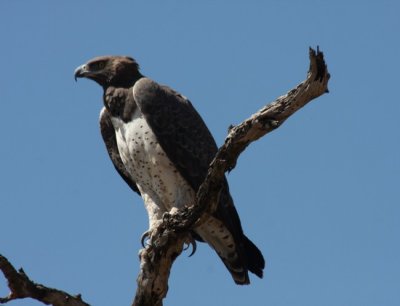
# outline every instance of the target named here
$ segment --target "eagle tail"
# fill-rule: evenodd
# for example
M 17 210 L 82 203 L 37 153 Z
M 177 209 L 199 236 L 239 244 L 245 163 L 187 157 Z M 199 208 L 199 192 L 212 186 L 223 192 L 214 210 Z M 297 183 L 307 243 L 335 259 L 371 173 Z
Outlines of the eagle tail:
M 241 285 L 245 285 L 250 283 L 248 272 L 249 271 L 261 278 L 263 277 L 263 270 L 265 267 L 265 261 L 263 256 L 261 252 L 253 242 L 244 235 L 243 236 L 243 248 L 246 264 L 237 256 L 237 253 L 229 254 L 232 257 L 224 257 L 219 254 L 220 257 L 227 268 L 231 274 L 236 284 Z
M 248 270 L 244 267 L 242 262 L 237 259 L 237 258 L 232 260 L 232 257 L 231 259 L 220 256 L 221 259 L 226 267 L 230 273 L 234 281 L 237 285 L 246 285 L 250 284 L 250 278 L 249 280 Z
M 261 278 L 263 277 L 263 270 L 265 267 L 265 261 L 263 256 L 261 252 L 253 242 L 244 235 L 243 234 L 244 242 L 244 246 L 245 252 L 247 259 L 247 267 L 249 271 Z
M 236 284 L 243 285 L 250 283 L 248 272 L 249 271 L 261 278 L 263 274 L 262 270 L 265 265 L 264 259 L 260 251 L 247 237 L 243 235 L 241 243 L 238 243 L 221 221 L 209 215 L 208 221 L 201 225 L 195 228 L 195 232 L 215 250 L 232 276 L 232 277 Z

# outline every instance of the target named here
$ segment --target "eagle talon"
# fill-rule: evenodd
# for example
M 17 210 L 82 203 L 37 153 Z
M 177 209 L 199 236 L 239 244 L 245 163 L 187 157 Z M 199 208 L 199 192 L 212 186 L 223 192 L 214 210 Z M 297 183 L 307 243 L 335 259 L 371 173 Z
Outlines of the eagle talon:
M 192 251 L 188 257 L 190 257 L 195 254 L 195 253 L 197 249 L 197 244 L 195 239 L 190 235 L 189 241 L 185 243 L 186 245 L 183 250 L 185 251 L 189 249 L 190 246 L 192 246 Z
M 149 230 L 145 232 L 144 232 L 141 237 L 141 244 L 144 249 L 146 247 L 145 242 L 150 240 L 151 235 L 151 231 Z M 147 242 L 147 245 L 151 245 L 149 244 L 151 243 Z

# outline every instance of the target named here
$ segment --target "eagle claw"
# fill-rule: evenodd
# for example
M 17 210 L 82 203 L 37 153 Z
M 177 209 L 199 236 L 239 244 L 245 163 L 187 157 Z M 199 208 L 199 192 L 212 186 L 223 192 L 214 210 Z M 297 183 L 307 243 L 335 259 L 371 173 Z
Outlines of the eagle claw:
M 145 245 L 145 241 L 150 239 L 151 233 L 151 231 L 149 230 L 145 232 L 144 232 L 141 237 L 141 244 L 143 248 L 147 247 Z
M 188 257 L 190 257 L 195 254 L 195 253 L 197 249 L 197 244 L 195 240 L 192 236 L 191 234 L 188 242 L 186 242 L 186 247 L 184 247 L 184 249 L 185 251 L 189 249 L 190 246 L 192 246 L 192 251 Z

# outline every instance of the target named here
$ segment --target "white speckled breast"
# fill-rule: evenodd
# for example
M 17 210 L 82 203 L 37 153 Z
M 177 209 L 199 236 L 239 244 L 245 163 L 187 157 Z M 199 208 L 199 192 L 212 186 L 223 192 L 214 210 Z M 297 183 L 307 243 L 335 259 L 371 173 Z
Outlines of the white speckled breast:
M 127 123 L 116 117 L 111 118 L 115 130 L 118 148 L 120 156 L 126 168 L 136 183 L 143 199 L 149 218 L 149 228 L 153 229 L 162 221 L 162 217 L 165 212 L 170 212 L 172 209 L 194 204 L 195 194 L 193 190 L 182 177 L 166 155 L 139 109 L 137 108 L 132 116 L 131 120 Z M 227 265 L 236 258 L 237 254 L 233 252 L 235 247 L 235 242 L 231 234 L 221 221 L 209 215 L 208 221 L 194 229 L 212 248 L 214 248 Z M 232 271 L 239 268 L 229 266 Z
M 191 205 L 195 197 L 195 193 L 182 177 L 171 162 L 159 144 L 154 134 L 147 123 L 139 109 L 137 108 L 132 117 L 131 122 L 125 123 L 120 119 L 113 117 L 112 120 L 116 133 L 117 142 L 120 155 L 123 162 L 128 171 L 132 176 L 139 188 L 148 210 L 158 214 L 166 211 L 170 211 L 173 207 L 179 208 L 186 205 Z M 159 209 L 149 207 L 151 200 Z

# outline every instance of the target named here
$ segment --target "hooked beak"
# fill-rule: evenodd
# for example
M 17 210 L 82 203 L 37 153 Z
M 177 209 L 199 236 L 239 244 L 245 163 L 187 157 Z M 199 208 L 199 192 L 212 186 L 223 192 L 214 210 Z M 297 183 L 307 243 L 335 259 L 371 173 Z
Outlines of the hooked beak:
M 88 69 L 86 64 L 83 64 L 75 69 L 74 74 L 75 81 L 77 81 L 77 77 L 78 78 L 86 77 L 89 73 Z

